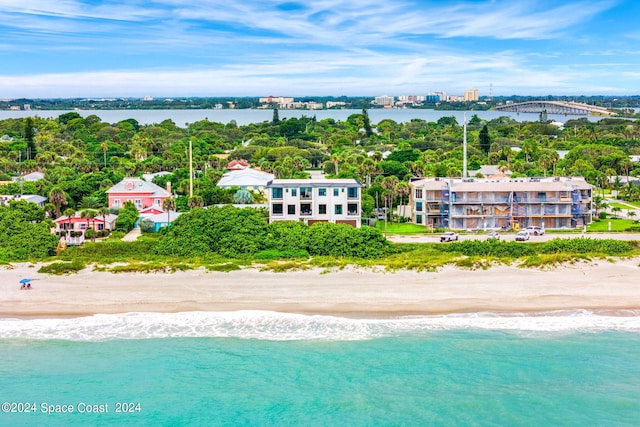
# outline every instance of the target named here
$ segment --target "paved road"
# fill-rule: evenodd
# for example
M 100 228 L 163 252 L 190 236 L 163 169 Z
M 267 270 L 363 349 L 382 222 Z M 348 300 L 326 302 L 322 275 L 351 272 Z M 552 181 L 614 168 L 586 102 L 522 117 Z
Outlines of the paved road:
M 396 243 L 436 243 L 440 241 L 440 234 L 430 234 L 429 235 L 395 236 L 391 235 L 386 237 L 389 240 Z M 633 240 L 640 241 L 640 233 L 586 233 L 585 238 L 624 240 Z M 528 242 L 535 242 L 546 241 L 558 238 L 577 238 L 582 237 L 580 233 L 559 233 L 547 232 L 542 236 L 532 236 Z M 486 240 L 488 235 L 488 233 L 470 234 L 459 234 L 460 241 L 469 240 Z M 515 233 L 510 233 L 501 233 L 501 240 L 508 241 L 515 241 Z

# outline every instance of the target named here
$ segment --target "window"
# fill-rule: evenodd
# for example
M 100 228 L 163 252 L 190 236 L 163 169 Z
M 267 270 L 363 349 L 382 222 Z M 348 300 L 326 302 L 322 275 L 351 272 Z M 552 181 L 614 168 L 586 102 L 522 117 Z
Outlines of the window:
M 333 191 L 333 196 L 337 196 L 335 197 L 339 196 L 339 190 L 338 188 L 334 188 Z
M 283 197 L 283 195 L 282 188 L 272 188 L 272 198 L 275 199 L 282 199 Z
M 420 199 L 423 198 L 423 190 L 421 189 L 415 189 L 415 197 L 416 199 Z
M 281 203 L 277 203 L 272 205 L 272 215 L 283 215 L 283 204 Z
M 312 211 L 311 204 L 309 203 L 302 203 L 300 206 L 300 215 L 307 216 L 308 216 L 312 215 Z
M 137 209 L 141 209 L 142 208 L 142 204 L 140 199 L 135 199 L 135 205 Z
M 354 216 L 352 215 L 358 215 L 358 204 L 356 203 L 350 203 L 347 205 L 347 209 L 348 215 Z
M 308 187 L 302 187 L 304 188 L 300 188 L 300 198 L 304 200 L 310 200 L 312 197 L 312 188 Z
M 318 195 L 321 196 L 326 196 L 326 188 L 319 188 L 318 191 Z
M 357 199 L 358 197 L 358 188 L 356 187 L 349 187 L 347 190 L 347 197 L 350 199 Z
M 159 206 L 160 204 L 160 199 L 154 199 L 154 205 Z
M 292 190 L 291 188 L 291 195 L 294 197 L 298 196 L 297 195 L 297 189 L 293 188 Z
M 121 201 L 119 199 L 115 199 L 114 202 L 114 207 L 119 208 L 121 207 Z
M 541 201 L 546 201 L 546 192 L 538 192 L 538 199 Z
M 423 211 L 423 203 L 421 201 L 417 201 L 419 202 L 416 202 L 416 211 L 420 211 L 419 212 Z
M 416 224 L 422 224 L 422 215 L 416 215 Z
M 326 215 L 327 211 L 327 205 L 325 204 L 322 204 L 318 205 L 318 211 L 320 215 Z
M 340 204 L 334 206 L 334 213 L 337 215 L 342 215 L 343 211 L 343 206 Z
M 287 205 L 287 211 L 288 215 L 295 215 L 296 209 L 295 210 L 295 205 Z

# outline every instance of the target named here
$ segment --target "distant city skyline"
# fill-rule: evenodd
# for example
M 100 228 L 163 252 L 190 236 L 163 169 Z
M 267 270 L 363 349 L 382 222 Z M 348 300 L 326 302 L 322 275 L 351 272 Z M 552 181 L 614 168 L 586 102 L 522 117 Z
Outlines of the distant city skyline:
M 54 2 L 47 0 L 0 0 L 0 62 L 0 98 L 38 98 L 117 97 L 334 96 L 424 95 L 440 91 L 463 97 L 468 89 L 477 88 L 479 96 L 610 95 L 640 95 L 640 29 L 637 25 L 640 3 L 632 0 L 556 1 L 545 0 L 389 1 L 360 0 L 284 1 L 157 0 L 152 2 L 61 0 Z

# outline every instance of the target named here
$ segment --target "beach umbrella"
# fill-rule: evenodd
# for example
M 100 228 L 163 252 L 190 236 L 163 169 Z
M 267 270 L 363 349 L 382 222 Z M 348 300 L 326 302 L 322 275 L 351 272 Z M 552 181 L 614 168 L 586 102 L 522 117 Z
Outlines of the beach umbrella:
M 33 280 L 28 278 L 24 278 L 20 280 L 19 283 L 23 284 L 28 283 L 32 281 Z

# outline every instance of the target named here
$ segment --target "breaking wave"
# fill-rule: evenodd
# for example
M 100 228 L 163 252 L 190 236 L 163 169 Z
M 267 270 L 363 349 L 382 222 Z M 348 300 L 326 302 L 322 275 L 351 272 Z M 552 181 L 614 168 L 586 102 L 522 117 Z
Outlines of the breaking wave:
M 324 315 L 306 315 L 259 311 L 154 313 L 103 314 L 76 318 L 18 319 L 7 318 L 0 320 L 0 339 L 55 339 L 75 341 L 100 341 L 122 339 L 139 339 L 197 337 L 230 337 L 248 339 L 277 340 L 328 340 L 341 341 L 360 340 L 452 330 L 491 330 L 516 332 L 547 332 L 556 333 L 616 331 L 640 332 L 640 310 L 625 310 L 596 312 L 584 310 L 560 311 L 533 313 L 476 313 L 370 319 L 337 317 Z

